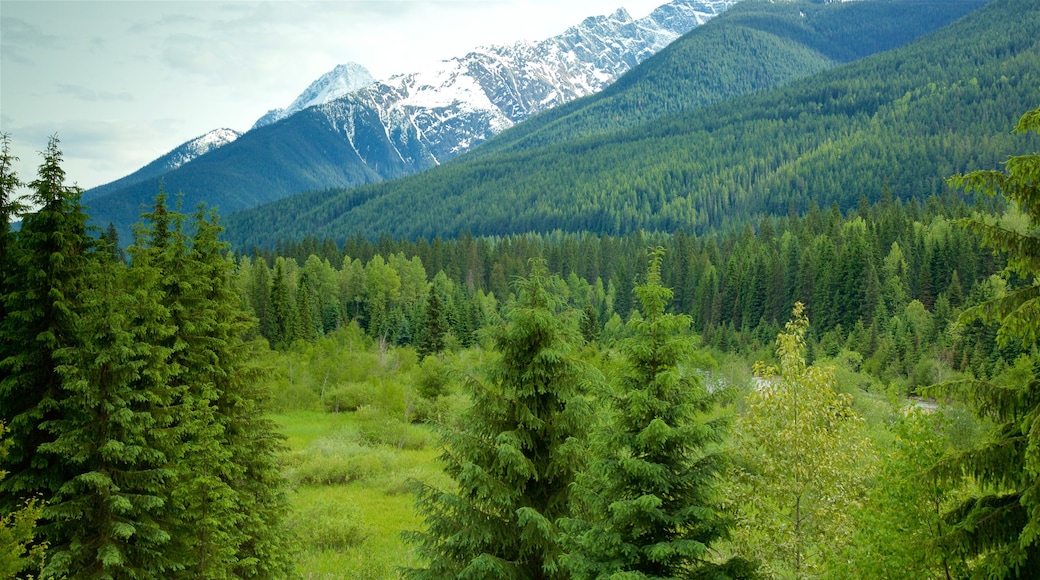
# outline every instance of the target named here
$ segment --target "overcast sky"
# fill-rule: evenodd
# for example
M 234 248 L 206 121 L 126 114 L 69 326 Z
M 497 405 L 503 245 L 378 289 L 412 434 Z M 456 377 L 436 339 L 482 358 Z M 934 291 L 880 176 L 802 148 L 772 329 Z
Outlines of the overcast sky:
M 33 179 L 49 134 L 59 134 L 68 181 L 88 189 L 126 175 L 188 140 L 220 126 L 244 131 L 269 109 L 288 106 L 311 82 L 340 63 L 354 61 L 368 68 L 377 79 L 412 71 L 423 64 L 462 55 L 477 46 L 543 39 L 560 33 L 588 16 L 608 14 L 623 6 L 637 19 L 668 0 L 551 0 L 271 1 L 40 1 L 1 1 L 0 9 L 0 131 L 11 134 L 18 172 L 24 182 Z

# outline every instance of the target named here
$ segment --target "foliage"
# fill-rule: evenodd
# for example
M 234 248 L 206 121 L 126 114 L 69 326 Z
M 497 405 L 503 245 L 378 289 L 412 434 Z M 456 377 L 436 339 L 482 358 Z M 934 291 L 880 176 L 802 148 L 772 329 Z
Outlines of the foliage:
M 37 522 L 43 513 L 38 501 L 30 499 L 20 508 L 0 516 L 0 578 L 13 578 L 28 571 L 42 563 L 46 544 L 33 545 Z M 0 422 L 0 458 L 6 454 L 7 442 L 5 426 Z M 0 471 L 0 482 L 7 472 Z
M 261 406 L 262 393 L 253 385 L 261 373 L 252 367 L 257 346 L 246 341 L 252 322 L 241 312 L 215 214 L 201 209 L 191 220 L 192 237 L 184 235 L 185 215 L 167 210 L 162 193 L 140 229 L 131 265 L 89 235 L 77 188 L 65 186 L 57 140 L 52 138 L 32 190 L 35 210 L 26 214 L 17 235 L 5 234 L 12 258 L 5 263 L 0 332 L 0 419 L 10 424 L 10 451 L 0 464 L 11 475 L 0 484 L 0 503 L 7 514 L 38 497 L 43 508 L 34 549 L 47 545 L 45 576 L 152 578 L 284 577 L 291 566 L 280 522 L 286 506 L 275 461 L 278 444 Z
M 948 447 L 947 418 L 943 412 L 928 413 L 915 406 L 903 409 L 904 413 L 893 427 L 894 442 L 883 450 L 865 500 L 854 507 L 855 530 L 852 541 L 828 563 L 830 576 L 841 578 L 931 578 L 936 580 L 949 577 L 951 569 L 937 543 L 944 532 L 942 512 L 955 496 L 955 491 L 948 481 L 935 477 L 930 471 L 943 457 Z
M 743 416 L 738 417 L 732 503 L 738 515 L 733 544 L 734 551 L 760 563 L 767 574 L 783 577 L 815 577 L 823 571 L 829 551 L 843 549 L 853 540 L 854 525 L 850 515 L 863 497 L 866 479 L 870 476 L 871 448 L 861 429 L 862 419 L 852 410 L 850 396 L 836 394 L 833 370 L 805 364 L 805 340 L 809 325 L 800 302 L 793 308 L 792 319 L 776 339 L 777 367 L 757 365 L 757 389 L 748 395 Z

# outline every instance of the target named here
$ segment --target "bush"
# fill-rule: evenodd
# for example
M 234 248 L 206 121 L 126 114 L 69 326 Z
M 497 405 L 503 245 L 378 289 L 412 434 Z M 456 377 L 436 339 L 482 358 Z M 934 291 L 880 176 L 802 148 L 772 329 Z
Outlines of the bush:
M 421 371 L 416 386 L 416 390 L 419 395 L 426 399 L 433 399 L 449 393 L 450 384 L 448 368 L 441 360 L 436 357 L 431 355 L 424 358 L 420 366 Z
M 325 394 L 322 404 L 327 412 L 352 412 L 363 406 L 369 406 L 375 404 L 379 398 L 379 387 L 369 381 L 348 383 L 331 388 Z
M 386 415 L 378 408 L 366 406 L 358 409 L 357 415 L 360 434 L 365 442 L 375 445 L 386 445 L 402 449 L 422 449 L 430 442 L 431 436 L 430 432 L 426 429 Z
M 369 479 L 397 468 L 401 459 L 390 450 L 373 448 L 366 444 L 361 432 L 344 430 L 332 436 L 316 440 L 303 451 L 288 455 L 282 464 L 286 467 L 286 476 L 292 481 L 299 484 L 326 485 L 347 483 Z
M 274 412 L 283 413 L 316 410 L 320 407 L 320 398 L 312 389 L 298 384 L 282 383 L 271 387 L 271 407 Z
M 288 523 L 290 528 L 305 545 L 314 549 L 342 551 L 362 544 L 371 534 L 362 521 L 360 511 L 354 504 L 340 503 L 316 503 L 301 509 L 295 510 L 290 517 Z

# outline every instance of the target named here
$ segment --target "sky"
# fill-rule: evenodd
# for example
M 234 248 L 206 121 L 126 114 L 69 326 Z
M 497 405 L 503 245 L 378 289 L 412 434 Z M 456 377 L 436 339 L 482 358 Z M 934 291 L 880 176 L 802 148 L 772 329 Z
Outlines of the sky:
M 49 137 L 56 134 L 61 141 L 67 182 L 87 189 L 123 177 L 190 139 L 222 126 L 244 132 L 268 110 L 287 106 L 313 81 L 339 64 L 353 61 L 364 66 L 378 79 L 422 69 L 424 65 L 462 55 L 476 47 L 552 37 L 589 16 L 608 14 L 623 6 L 636 19 L 669 0 L 378 0 L 272 1 L 152 0 L 96 1 L 0 0 L 0 132 L 9 133 L 20 179 L 32 181 Z

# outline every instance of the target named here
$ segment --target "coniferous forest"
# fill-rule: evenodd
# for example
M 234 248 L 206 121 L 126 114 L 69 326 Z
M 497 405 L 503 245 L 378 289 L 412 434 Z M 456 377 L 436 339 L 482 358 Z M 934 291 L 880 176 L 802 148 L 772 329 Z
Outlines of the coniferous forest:
M 787 204 L 777 177 L 762 200 L 747 196 L 719 209 L 727 218 L 609 228 L 555 227 L 551 210 L 537 228 L 425 237 L 421 225 L 345 234 L 287 236 L 267 245 L 231 245 L 218 212 L 204 205 L 185 209 L 181 196 L 158 190 L 128 239 L 115 227 L 93 228 L 79 188 L 67 184 L 59 140 L 52 136 L 33 179 L 15 174 L 7 135 L 0 156 L 0 578 L 30 578 L 907 579 L 1040 578 L 1040 154 L 1030 149 L 1040 134 L 1036 92 L 1013 124 L 980 145 L 954 139 L 959 158 L 944 165 L 935 149 L 917 150 L 928 163 L 890 171 L 901 192 L 882 177 L 848 192 L 825 178 L 811 187 L 835 190 L 816 197 L 795 186 Z M 624 143 L 651 142 L 683 123 L 704 132 L 707 120 L 673 116 Z M 717 107 L 720 127 L 740 115 L 761 116 L 772 96 Z M 814 155 L 785 169 L 793 179 L 819 176 Z M 1024 70 L 1036 50 L 1021 48 L 1007 59 Z M 800 85 L 781 90 L 798 112 Z M 990 164 L 1011 143 L 1025 148 Z M 1035 71 L 1007 83 L 1035 82 Z M 855 110 L 857 122 L 880 118 Z M 647 218 L 636 203 L 623 211 Z

